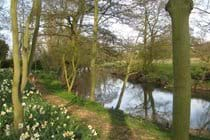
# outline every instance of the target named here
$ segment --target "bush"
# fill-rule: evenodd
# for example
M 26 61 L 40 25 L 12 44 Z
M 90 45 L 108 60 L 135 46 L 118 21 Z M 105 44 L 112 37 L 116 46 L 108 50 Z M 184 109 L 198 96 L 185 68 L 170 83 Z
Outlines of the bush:
M 202 80 L 203 76 L 204 76 L 205 72 L 201 67 L 192 67 L 191 70 L 191 75 L 192 79 L 197 80 Z
M 43 68 L 42 64 L 40 60 L 36 60 L 38 61 L 33 62 L 32 66 L 32 70 L 43 70 Z
M 1 68 L 12 68 L 13 66 L 13 60 L 12 59 L 8 59 L 1 62 Z

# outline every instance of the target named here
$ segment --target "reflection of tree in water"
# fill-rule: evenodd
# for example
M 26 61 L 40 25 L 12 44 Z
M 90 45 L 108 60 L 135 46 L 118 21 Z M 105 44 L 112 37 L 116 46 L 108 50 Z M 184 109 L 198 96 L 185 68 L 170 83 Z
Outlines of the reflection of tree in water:
M 85 71 L 81 71 L 78 75 L 75 82 L 74 91 L 76 91 L 79 96 L 86 98 L 89 96 L 90 90 L 90 82 L 91 84 L 90 79 L 90 73 L 91 72 L 87 71 L 83 70 Z
M 118 81 L 116 81 L 113 79 L 111 79 L 108 75 L 107 77 L 101 78 L 100 77 L 101 81 L 98 81 L 98 83 L 96 89 L 96 100 L 103 104 L 106 104 L 111 102 L 115 99 L 117 98 L 118 92 L 118 88 L 113 85 Z
M 202 132 L 202 130 L 206 130 L 210 131 L 210 105 L 208 105 L 208 107 L 204 105 L 206 105 L 204 102 L 203 108 L 207 108 L 203 110 L 206 111 L 202 113 L 204 114 L 200 115 L 200 118 L 198 119 L 198 123 L 197 121 L 199 127 Z
M 117 98 L 117 87 L 114 86 L 114 85 L 117 81 L 117 79 L 109 77 L 111 76 L 106 73 L 107 72 L 101 71 L 96 75 L 100 75 L 97 78 L 95 98 L 97 99 L 95 100 L 103 104 L 108 103 L 110 103 L 113 99 Z M 78 75 L 75 83 L 75 87 L 74 89 L 80 97 L 88 98 L 90 93 L 90 73 L 89 71 L 81 71 Z
M 159 102 L 155 102 L 155 100 L 153 96 L 153 92 L 155 88 L 153 85 L 146 84 L 142 85 L 142 89 L 141 93 L 135 95 L 137 96 L 136 99 L 139 98 L 140 103 L 136 106 L 133 108 L 129 108 L 129 110 L 134 110 L 134 113 L 132 114 L 143 116 L 141 117 L 145 117 L 145 119 L 148 119 L 157 122 L 164 123 L 168 125 L 168 122 L 171 122 L 171 116 L 172 112 L 170 107 L 170 110 L 169 107 L 171 103 L 170 101 Z
M 172 122 L 172 111 L 170 107 L 169 109 L 171 102 L 172 101 L 168 101 L 166 102 L 162 102 L 156 103 L 157 113 L 156 111 L 157 115 L 157 121 L 161 123 L 166 123 L 168 124 Z
M 157 116 L 156 113 L 156 109 L 153 95 L 152 93 L 154 89 L 154 86 L 147 84 L 149 85 L 144 84 L 146 85 L 142 85 L 143 93 L 140 95 L 143 95 L 143 103 L 138 105 L 136 108 L 137 112 L 137 114 L 139 109 L 140 112 L 139 113 L 142 114 L 144 114 L 144 117 L 147 119 L 151 119 L 155 121 Z M 141 99 L 142 101 L 142 96 Z

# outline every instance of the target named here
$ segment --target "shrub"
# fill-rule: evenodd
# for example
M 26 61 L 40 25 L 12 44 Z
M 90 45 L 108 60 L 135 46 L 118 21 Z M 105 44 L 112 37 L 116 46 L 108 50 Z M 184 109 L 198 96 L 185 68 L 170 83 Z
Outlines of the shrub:
M 197 80 L 202 80 L 203 75 L 204 77 L 205 71 L 200 67 L 192 67 L 191 70 L 191 75 L 192 79 Z
M 7 60 L 3 60 L 1 63 L 1 68 L 12 68 L 13 66 L 13 60 L 11 59 L 5 59 Z

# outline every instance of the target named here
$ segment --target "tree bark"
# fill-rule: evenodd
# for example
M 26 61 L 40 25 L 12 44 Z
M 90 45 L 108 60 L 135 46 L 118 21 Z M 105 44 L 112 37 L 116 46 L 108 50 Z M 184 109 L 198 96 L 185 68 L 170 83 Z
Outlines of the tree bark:
M 63 67 L 64 75 L 67 87 L 68 92 L 70 92 L 71 91 L 70 86 L 68 73 L 68 69 L 66 65 L 65 55 L 63 55 L 62 59 Z
M 98 34 L 97 36 L 98 32 L 98 10 L 99 12 L 98 7 L 98 0 L 94 0 L 94 21 L 93 36 L 93 41 L 92 54 L 91 65 L 90 63 L 91 67 L 91 81 L 90 96 L 90 100 L 95 100 L 95 95 L 96 79 L 96 60 L 97 48 L 98 42 L 97 44 L 98 39 L 97 41 L 98 36 L 97 38 Z
M 143 7 L 145 8 L 144 15 L 144 32 L 143 30 L 144 34 L 143 41 L 144 46 L 143 51 L 143 71 L 146 72 L 147 70 L 147 60 L 148 62 L 147 58 L 149 58 L 147 56 L 148 52 L 147 54 L 148 50 L 147 46 L 148 48 L 147 43 L 147 37 L 148 23 L 148 15 L 147 11 L 146 6 Z
M 173 135 L 172 139 L 175 140 L 189 140 L 189 136 L 190 114 L 190 106 L 191 90 L 191 86 L 190 63 L 190 46 L 189 23 L 189 16 L 193 7 L 193 1 L 191 0 L 169 0 L 168 5 L 167 3 L 166 9 L 169 13 L 172 19 L 172 29 L 173 51 L 173 62 L 174 84 L 173 107 Z
M 73 56 L 72 61 L 72 75 L 70 85 L 69 89 L 70 87 L 69 91 L 70 90 L 69 92 L 71 92 L 73 88 L 77 74 L 77 64 L 75 64 L 75 56 Z
M 18 31 L 17 14 L 17 0 L 11 0 L 11 5 L 10 9 L 11 19 L 12 36 L 13 46 L 13 55 L 14 71 L 13 78 L 12 95 L 12 100 L 14 112 L 14 129 L 17 130 L 18 130 L 18 125 L 21 123 L 23 123 L 23 108 L 21 102 L 20 82 L 20 76 L 21 72 L 20 68 L 20 57 L 19 52 L 20 48 L 19 47 L 19 43 L 18 39 L 19 39 Z
M 130 75 L 131 68 L 133 63 L 133 56 L 132 55 L 134 54 L 129 54 L 132 56 L 130 56 L 127 68 L 125 78 L 123 82 L 123 83 L 120 94 L 117 104 L 115 109 L 118 110 L 120 109 L 121 101 L 122 103 L 122 98 L 124 94 L 126 87 L 127 82 Z
M 32 64 L 35 52 L 37 42 L 39 27 L 40 27 L 40 23 L 41 9 L 41 0 L 36 0 L 35 3 L 35 16 L 36 18 L 35 23 L 35 27 L 32 39 L 32 43 L 28 60 L 28 74 L 31 70 Z
M 29 50 L 30 34 L 30 30 L 29 28 L 32 21 L 33 15 L 34 4 L 33 7 L 27 19 L 25 24 L 25 28 L 23 40 L 22 55 L 22 74 L 21 79 L 22 77 L 21 82 L 21 93 L 22 93 L 27 83 L 28 79 L 27 80 L 28 76 L 28 64 Z
M 38 35 L 40 21 L 41 7 L 41 0 L 35 0 L 33 4 L 33 6 L 30 14 L 27 19 L 25 26 L 24 38 L 22 52 L 22 71 L 21 89 L 21 91 L 22 93 L 27 83 L 28 79 L 28 75 L 31 69 L 32 62 L 35 51 L 36 44 Z M 36 20 L 35 23 L 35 27 L 32 39 L 32 44 L 30 48 L 30 34 L 29 27 L 31 23 L 34 16 L 35 16 Z

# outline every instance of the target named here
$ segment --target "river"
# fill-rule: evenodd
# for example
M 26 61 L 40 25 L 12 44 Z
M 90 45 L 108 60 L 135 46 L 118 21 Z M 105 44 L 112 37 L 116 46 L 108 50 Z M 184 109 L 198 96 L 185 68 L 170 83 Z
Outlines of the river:
M 123 111 L 128 114 L 135 116 L 140 116 L 144 118 L 149 120 L 154 121 L 167 127 L 171 126 L 172 119 L 173 97 L 172 92 L 161 89 L 156 87 L 152 85 L 144 84 L 146 85 L 140 84 L 135 84 L 128 82 L 124 94 L 120 96 L 120 92 L 123 82 L 121 79 L 115 77 L 110 74 L 104 73 L 100 73 L 97 78 L 97 83 L 95 97 L 97 102 L 101 103 L 105 108 L 119 109 Z M 203 127 L 206 123 L 206 122 L 210 121 L 210 101 L 199 98 L 193 97 L 191 99 L 191 108 L 190 127 L 193 129 L 199 129 Z M 79 79 L 77 81 L 77 91 L 79 95 L 85 98 L 89 97 L 90 77 L 89 73 L 85 73 L 81 74 Z M 210 124 L 206 127 L 210 132 Z

